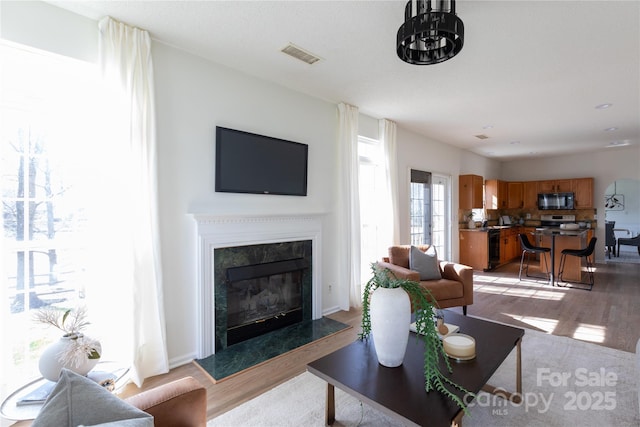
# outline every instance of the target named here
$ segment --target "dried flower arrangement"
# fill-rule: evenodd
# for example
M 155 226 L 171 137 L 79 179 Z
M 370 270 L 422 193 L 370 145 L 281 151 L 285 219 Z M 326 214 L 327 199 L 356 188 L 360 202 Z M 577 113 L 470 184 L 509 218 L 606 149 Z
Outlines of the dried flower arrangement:
M 78 367 L 87 359 L 99 359 L 101 350 L 100 343 L 96 340 L 86 336 L 81 332 L 89 323 L 87 320 L 87 312 L 86 307 L 80 307 L 74 310 L 70 309 L 63 311 L 50 307 L 46 307 L 35 312 L 34 317 L 34 321 L 55 327 L 63 332 L 63 337 L 68 339 L 72 345 L 68 345 L 64 351 L 60 353 L 58 359 L 64 365 Z

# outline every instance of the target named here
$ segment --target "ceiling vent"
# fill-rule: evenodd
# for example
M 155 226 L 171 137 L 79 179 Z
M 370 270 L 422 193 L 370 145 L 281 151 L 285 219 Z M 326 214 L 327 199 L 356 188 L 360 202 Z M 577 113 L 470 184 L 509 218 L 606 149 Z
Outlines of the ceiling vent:
M 290 43 L 280 51 L 310 65 L 320 60 L 320 58 L 303 49 L 296 46 Z
M 479 139 L 484 140 L 490 138 L 487 135 L 483 134 L 478 134 L 480 135 L 475 135 L 475 137 Z

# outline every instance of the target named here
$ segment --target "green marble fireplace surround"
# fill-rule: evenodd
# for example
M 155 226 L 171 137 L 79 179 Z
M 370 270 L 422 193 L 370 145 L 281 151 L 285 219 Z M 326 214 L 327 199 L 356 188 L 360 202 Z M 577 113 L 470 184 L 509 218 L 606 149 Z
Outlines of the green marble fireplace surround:
M 246 306 L 252 309 L 261 304 L 270 307 L 292 296 L 300 300 L 300 322 L 316 321 L 323 318 L 322 287 L 322 245 L 324 214 L 223 215 L 193 213 L 197 233 L 196 292 L 196 328 L 194 332 L 197 345 L 195 359 L 203 359 L 218 352 L 224 352 L 244 341 L 239 341 L 236 329 L 231 332 L 232 345 L 228 343 L 226 330 L 229 325 L 227 306 L 229 295 L 225 286 L 230 281 L 233 290 L 231 312 L 231 324 L 239 319 L 252 321 L 253 312 L 247 317 Z M 267 270 L 274 265 L 295 264 L 295 268 L 284 268 L 291 271 L 259 278 L 264 272 L 261 264 L 266 264 Z M 257 265 L 260 275 L 249 269 L 249 274 L 243 267 Z M 274 289 L 277 283 L 284 284 L 282 296 Z M 250 279 L 257 279 L 258 283 L 242 283 Z M 301 282 L 300 287 L 294 287 L 293 282 Z M 261 345 L 259 341 L 254 341 L 254 347 Z M 284 311 L 288 312 L 289 302 Z M 246 297 L 237 297 L 243 293 Z M 243 334 L 242 339 L 248 338 Z
M 214 268 L 215 346 L 216 353 L 234 344 L 284 326 L 312 319 L 312 240 L 305 240 L 218 248 L 214 249 Z M 245 338 L 238 338 L 239 334 Z

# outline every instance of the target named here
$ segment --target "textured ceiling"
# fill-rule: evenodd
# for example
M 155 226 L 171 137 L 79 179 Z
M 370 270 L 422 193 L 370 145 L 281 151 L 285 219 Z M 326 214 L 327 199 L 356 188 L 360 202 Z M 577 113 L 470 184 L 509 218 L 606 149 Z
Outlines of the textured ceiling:
M 466 1 L 457 2 L 457 11 L 465 26 L 465 43 L 461 54 L 446 62 L 428 66 L 409 65 L 399 60 L 395 53 L 396 32 L 403 19 L 405 2 L 397 1 L 86 1 L 80 2 L 54 1 L 50 3 L 95 19 L 108 15 L 127 23 L 149 30 L 153 38 L 243 72 L 336 103 L 342 101 L 358 106 L 361 112 L 377 118 L 387 118 L 410 130 L 435 140 L 467 149 L 484 156 L 505 160 L 530 157 L 543 157 L 584 151 L 620 149 L 606 147 L 613 142 L 627 144 L 640 144 L 640 1 Z M 290 42 L 320 57 L 321 61 L 309 66 L 279 52 Z M 606 103 L 613 104 L 610 108 L 599 110 L 594 107 Z M 474 137 L 480 133 L 489 137 L 483 140 Z

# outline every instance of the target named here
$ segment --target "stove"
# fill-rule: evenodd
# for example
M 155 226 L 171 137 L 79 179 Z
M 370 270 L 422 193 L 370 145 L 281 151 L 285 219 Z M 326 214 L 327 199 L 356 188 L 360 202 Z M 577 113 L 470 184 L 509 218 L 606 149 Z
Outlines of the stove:
M 563 224 L 571 223 L 575 223 L 575 219 L 576 219 L 575 215 L 559 215 L 545 214 L 541 216 L 541 220 L 540 222 L 542 227 L 558 227 Z

